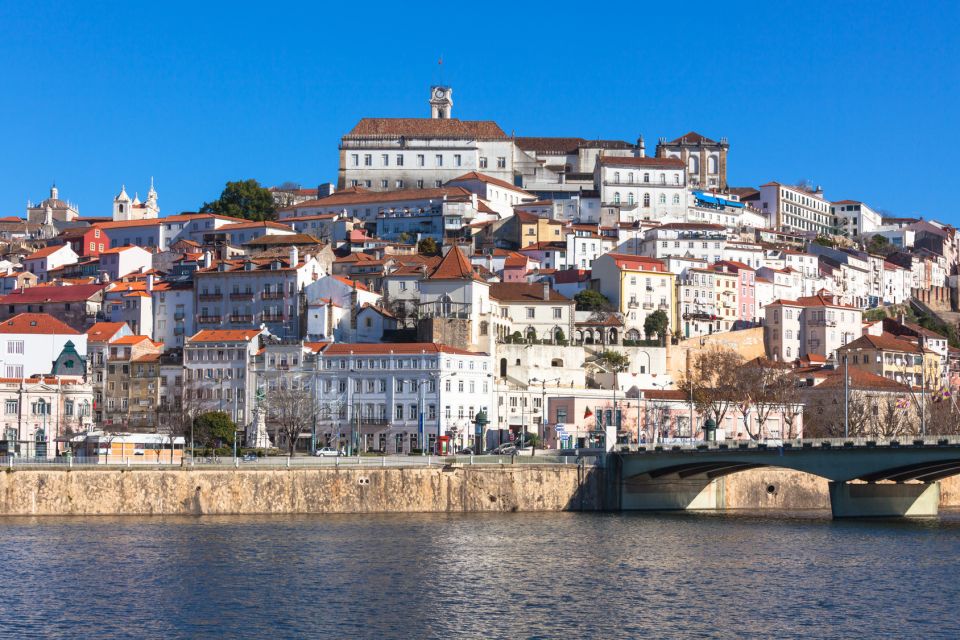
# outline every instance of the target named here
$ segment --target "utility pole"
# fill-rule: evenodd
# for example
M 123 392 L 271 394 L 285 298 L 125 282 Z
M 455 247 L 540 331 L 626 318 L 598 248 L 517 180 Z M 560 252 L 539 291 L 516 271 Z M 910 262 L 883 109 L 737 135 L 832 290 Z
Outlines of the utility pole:
M 849 438 L 849 387 L 848 364 L 848 354 L 843 354 L 844 378 L 844 437 Z

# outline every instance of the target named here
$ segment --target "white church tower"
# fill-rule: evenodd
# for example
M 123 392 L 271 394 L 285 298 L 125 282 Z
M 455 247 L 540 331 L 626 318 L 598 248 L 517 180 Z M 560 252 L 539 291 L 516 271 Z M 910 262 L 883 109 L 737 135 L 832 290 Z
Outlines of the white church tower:
M 150 188 L 145 202 L 141 202 L 137 193 L 131 201 L 123 185 L 120 192 L 114 199 L 112 217 L 114 221 L 126 221 L 158 218 L 159 214 L 158 196 L 151 177 Z

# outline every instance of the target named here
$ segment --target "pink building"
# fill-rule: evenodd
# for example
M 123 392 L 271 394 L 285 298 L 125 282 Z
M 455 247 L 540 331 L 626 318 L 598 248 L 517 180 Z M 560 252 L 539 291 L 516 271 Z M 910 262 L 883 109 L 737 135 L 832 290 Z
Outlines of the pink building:
M 756 284 L 756 273 L 753 268 L 743 263 L 735 261 L 720 261 L 711 266 L 715 271 L 738 274 L 738 304 L 737 317 L 741 324 L 745 323 L 754 324 L 759 322 L 757 307 Z

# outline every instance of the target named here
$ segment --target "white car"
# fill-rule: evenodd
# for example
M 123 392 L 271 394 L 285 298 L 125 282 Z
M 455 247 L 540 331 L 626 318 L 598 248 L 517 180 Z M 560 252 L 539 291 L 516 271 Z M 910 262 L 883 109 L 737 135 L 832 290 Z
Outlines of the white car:
M 339 456 L 338 450 L 331 447 L 322 447 L 324 448 L 317 449 L 315 453 L 316 456 L 327 457 L 335 457 Z

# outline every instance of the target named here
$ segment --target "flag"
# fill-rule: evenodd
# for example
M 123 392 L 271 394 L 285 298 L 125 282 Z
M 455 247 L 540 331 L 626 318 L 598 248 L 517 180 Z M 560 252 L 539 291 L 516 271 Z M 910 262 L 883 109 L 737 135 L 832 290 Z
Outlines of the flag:
M 584 415 L 584 419 L 590 418 L 593 414 L 593 413 L 589 407 L 586 407 Z

